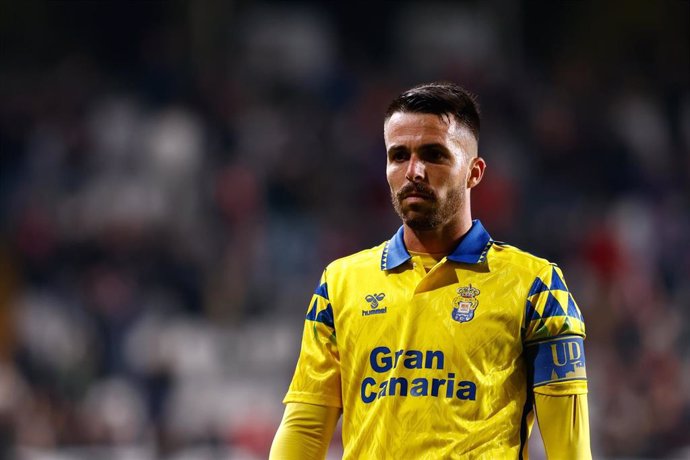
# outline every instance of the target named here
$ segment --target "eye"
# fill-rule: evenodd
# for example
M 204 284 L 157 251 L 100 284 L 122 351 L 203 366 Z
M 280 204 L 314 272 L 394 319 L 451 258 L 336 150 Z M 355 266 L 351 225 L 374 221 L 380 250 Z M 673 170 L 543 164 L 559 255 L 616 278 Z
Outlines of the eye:
M 443 159 L 443 154 L 441 151 L 437 150 L 432 150 L 429 154 L 429 158 L 433 160 L 440 160 L 442 157 Z
M 390 161 L 395 162 L 402 162 L 406 161 L 409 157 L 409 154 L 404 150 L 395 150 L 389 154 Z
M 424 149 L 423 154 L 423 158 L 427 161 L 436 163 L 437 162 L 442 162 L 447 158 L 448 154 L 446 150 L 442 148 L 430 148 L 428 149 Z

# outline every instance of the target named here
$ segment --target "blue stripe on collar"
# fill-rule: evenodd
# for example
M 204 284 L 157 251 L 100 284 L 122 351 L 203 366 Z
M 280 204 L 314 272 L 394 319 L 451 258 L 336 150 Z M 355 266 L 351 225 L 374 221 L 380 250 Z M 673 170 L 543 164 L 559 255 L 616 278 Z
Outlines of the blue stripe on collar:
M 491 237 L 478 219 L 473 221 L 472 226 L 462 239 L 460 243 L 452 253 L 448 256 L 448 260 L 456 262 L 469 263 L 474 264 L 483 262 L 486 258 L 486 254 L 492 243 Z
M 484 262 L 488 250 L 491 246 L 492 241 L 490 236 L 479 220 L 474 220 L 470 229 L 464 236 L 452 253 L 447 256 L 448 260 L 457 262 L 474 264 Z M 408 261 L 411 257 L 405 246 L 403 238 L 403 227 L 401 226 L 396 233 L 385 245 L 382 253 L 381 262 L 381 270 L 390 270 L 399 266 Z
M 385 244 L 382 255 L 381 262 L 381 270 L 391 270 L 401 265 L 410 259 L 411 257 L 405 246 L 403 238 L 403 226 L 401 226 L 393 237 Z

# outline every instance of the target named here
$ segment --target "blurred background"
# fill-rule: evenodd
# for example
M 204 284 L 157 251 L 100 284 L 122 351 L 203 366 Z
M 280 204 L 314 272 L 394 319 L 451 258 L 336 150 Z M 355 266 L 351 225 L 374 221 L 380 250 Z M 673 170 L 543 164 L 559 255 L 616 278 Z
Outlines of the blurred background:
M 416 83 L 443 79 L 456 81 L 478 95 L 483 114 L 480 153 L 489 164 L 484 181 L 473 195 L 473 210 L 494 237 L 559 263 L 586 319 L 592 439 L 595 458 L 690 458 L 690 1 L 550 2 L 495 0 L 460 3 L 401 2 L 43 1 L 0 1 L 0 459 L 264 459 L 283 410 L 281 402 L 295 366 L 306 305 L 324 267 L 330 260 L 386 241 L 399 226 L 385 183 L 381 116 L 391 98 Z M 336 435 L 331 456 L 337 458 L 342 443 Z M 537 442 L 533 442 L 533 458 L 544 458 Z

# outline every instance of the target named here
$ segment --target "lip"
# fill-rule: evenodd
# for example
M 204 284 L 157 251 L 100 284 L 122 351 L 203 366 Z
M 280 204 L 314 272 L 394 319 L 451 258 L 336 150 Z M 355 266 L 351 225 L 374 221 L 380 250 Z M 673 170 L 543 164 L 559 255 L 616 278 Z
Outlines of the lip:
M 419 194 L 416 194 L 412 193 L 414 194 L 409 194 L 404 197 L 403 200 L 420 201 L 428 201 L 432 198 L 426 195 Z

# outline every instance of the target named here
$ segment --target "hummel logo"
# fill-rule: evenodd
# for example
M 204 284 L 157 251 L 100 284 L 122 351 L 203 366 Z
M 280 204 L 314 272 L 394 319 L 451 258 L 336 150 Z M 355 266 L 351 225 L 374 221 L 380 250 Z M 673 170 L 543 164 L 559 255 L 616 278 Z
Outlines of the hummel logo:
M 378 314 L 383 314 L 387 312 L 387 307 L 383 307 L 379 308 L 379 304 L 385 297 L 385 293 L 376 293 L 374 294 L 365 296 L 365 299 L 370 305 L 371 310 L 362 310 L 362 316 L 366 316 Z
M 381 301 L 385 298 L 385 294 L 384 293 L 380 293 L 380 294 L 367 295 L 365 298 L 366 301 L 370 303 L 370 308 L 374 309 L 379 305 L 379 301 Z

